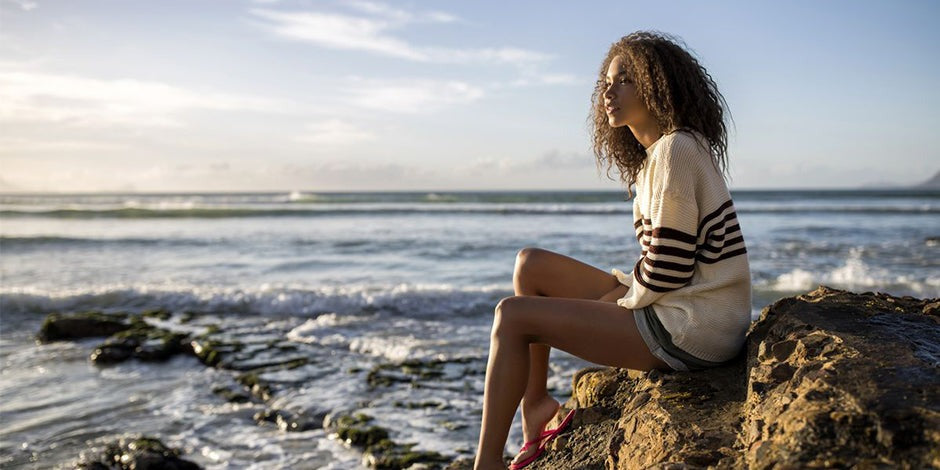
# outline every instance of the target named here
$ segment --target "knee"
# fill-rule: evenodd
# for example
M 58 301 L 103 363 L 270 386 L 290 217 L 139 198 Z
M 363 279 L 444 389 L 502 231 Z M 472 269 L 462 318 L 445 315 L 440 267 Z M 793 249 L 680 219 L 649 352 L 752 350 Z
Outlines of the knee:
M 514 330 L 514 321 L 518 307 L 523 298 L 522 296 L 505 297 L 499 301 L 494 310 L 494 314 L 493 327 L 491 333 L 493 337 L 498 336 Z
M 520 250 L 517 254 L 515 262 L 515 274 L 518 276 L 525 272 L 531 271 L 546 255 L 547 251 L 543 249 L 531 247 L 527 247 Z

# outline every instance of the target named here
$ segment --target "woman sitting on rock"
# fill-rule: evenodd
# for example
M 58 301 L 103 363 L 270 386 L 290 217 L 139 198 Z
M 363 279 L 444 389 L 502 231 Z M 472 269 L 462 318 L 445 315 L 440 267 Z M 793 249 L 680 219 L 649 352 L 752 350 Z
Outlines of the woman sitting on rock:
M 517 256 L 513 280 L 515 294 L 496 305 L 485 384 L 482 424 L 475 469 L 506 469 L 503 452 L 513 417 L 521 399 L 524 445 L 509 468 L 519 469 L 536 460 L 548 443 L 572 420 L 573 412 L 568 414 L 559 426 L 546 430 L 561 405 L 547 393 L 546 384 L 550 346 L 598 364 L 647 371 L 653 369 L 682 371 L 716 366 L 739 354 L 750 322 L 750 274 L 744 241 L 725 180 L 727 156 L 726 103 L 706 69 L 674 39 L 656 32 L 636 32 L 611 45 L 600 71 L 600 79 L 592 97 L 594 150 L 599 166 L 616 167 L 629 195 L 636 186 L 633 208 L 634 228 L 642 253 L 630 271 L 613 270 L 611 274 L 571 258 L 542 249 L 524 248 Z

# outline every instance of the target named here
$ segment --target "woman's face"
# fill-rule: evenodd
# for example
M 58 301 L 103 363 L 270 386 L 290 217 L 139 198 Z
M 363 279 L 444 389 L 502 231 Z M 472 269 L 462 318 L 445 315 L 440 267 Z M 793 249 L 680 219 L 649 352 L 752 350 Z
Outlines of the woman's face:
M 617 56 L 613 58 L 608 68 L 603 91 L 603 96 L 609 124 L 612 127 L 621 127 L 627 125 L 633 127 L 648 122 L 653 117 L 636 93 L 636 88 L 626 73 L 622 57 Z

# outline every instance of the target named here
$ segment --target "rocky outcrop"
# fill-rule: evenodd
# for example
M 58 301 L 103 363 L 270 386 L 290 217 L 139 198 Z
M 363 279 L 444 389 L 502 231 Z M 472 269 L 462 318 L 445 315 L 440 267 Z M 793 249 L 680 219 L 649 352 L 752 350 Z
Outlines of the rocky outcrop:
M 549 449 L 531 469 L 748 468 L 940 468 L 940 303 L 937 299 L 921 300 L 870 293 L 858 294 L 822 287 L 803 296 L 783 299 L 764 309 L 760 320 L 752 326 L 743 355 L 726 366 L 705 371 L 678 373 L 640 373 L 612 368 L 583 370 L 573 378 L 572 396 L 565 407 L 580 409 L 570 429 L 549 445 Z

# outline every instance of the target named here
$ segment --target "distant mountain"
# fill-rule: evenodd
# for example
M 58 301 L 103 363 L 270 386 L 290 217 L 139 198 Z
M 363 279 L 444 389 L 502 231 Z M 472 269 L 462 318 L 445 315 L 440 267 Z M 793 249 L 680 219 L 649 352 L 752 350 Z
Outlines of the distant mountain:
M 931 178 L 926 181 L 919 184 L 912 186 L 916 188 L 929 189 L 940 189 L 940 171 L 936 172 Z

